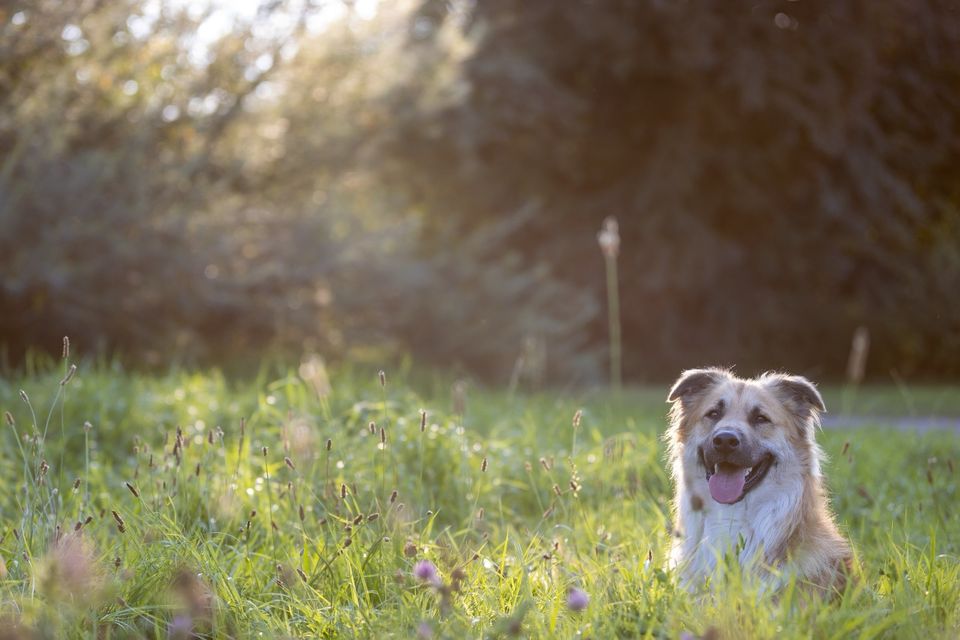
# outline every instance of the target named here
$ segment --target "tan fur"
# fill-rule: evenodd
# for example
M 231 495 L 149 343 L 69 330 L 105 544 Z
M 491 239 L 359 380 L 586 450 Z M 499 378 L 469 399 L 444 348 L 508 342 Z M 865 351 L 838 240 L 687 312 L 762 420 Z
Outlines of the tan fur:
M 767 585 L 775 590 L 795 574 L 798 583 L 820 593 L 841 591 L 852 564 L 852 552 L 846 539 L 839 533 L 829 509 L 820 472 L 823 455 L 814 438 L 823 404 L 813 385 L 803 378 L 770 373 L 755 379 L 741 379 L 720 368 L 684 372 L 671 393 L 670 425 L 666 437 L 675 489 L 674 508 L 676 538 L 670 556 L 686 587 L 697 590 L 713 573 L 719 558 L 740 543 L 739 564 L 759 574 Z M 734 504 L 720 503 L 711 497 L 700 452 L 718 430 L 730 427 L 742 433 L 746 449 L 772 454 L 775 460 L 764 478 Z M 715 406 L 723 407 L 722 417 L 716 422 L 706 415 Z

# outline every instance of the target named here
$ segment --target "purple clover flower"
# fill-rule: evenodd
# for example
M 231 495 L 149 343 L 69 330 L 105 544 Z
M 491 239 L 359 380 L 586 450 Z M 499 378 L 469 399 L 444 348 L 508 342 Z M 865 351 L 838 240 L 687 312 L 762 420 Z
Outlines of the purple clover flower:
M 433 585 L 440 585 L 440 578 L 436 566 L 431 562 L 427 560 L 422 560 L 416 564 L 413 571 L 414 576 L 422 581 L 427 582 Z
M 583 611 L 589 605 L 589 597 L 587 593 L 577 588 L 571 588 L 568 592 L 567 601 L 567 605 L 570 610 L 577 612 Z
M 168 626 L 168 637 L 172 640 L 177 639 L 194 637 L 193 630 L 193 623 L 190 615 L 176 615 L 170 622 Z

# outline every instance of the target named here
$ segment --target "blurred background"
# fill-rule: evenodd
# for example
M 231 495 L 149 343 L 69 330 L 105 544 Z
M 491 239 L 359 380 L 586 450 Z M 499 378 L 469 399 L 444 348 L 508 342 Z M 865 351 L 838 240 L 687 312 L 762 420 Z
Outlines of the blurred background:
M 411 356 L 418 363 L 502 383 L 521 374 L 536 383 L 603 383 L 607 378 L 607 281 L 597 233 L 608 215 L 619 221 L 618 271 L 625 381 L 667 380 L 684 367 L 736 363 L 740 372 L 783 367 L 826 379 L 843 377 L 854 331 L 862 325 L 871 333 L 867 378 L 945 379 L 960 376 L 960 14 L 950 0 L 761 1 L 699 4 L 663 0 L 479 1 L 32 0 L 0 2 L 0 339 L 3 363 L 15 368 L 32 349 L 58 350 L 67 333 L 80 354 L 99 353 L 145 367 L 242 363 L 273 354 L 294 358 L 313 352 L 331 360 Z

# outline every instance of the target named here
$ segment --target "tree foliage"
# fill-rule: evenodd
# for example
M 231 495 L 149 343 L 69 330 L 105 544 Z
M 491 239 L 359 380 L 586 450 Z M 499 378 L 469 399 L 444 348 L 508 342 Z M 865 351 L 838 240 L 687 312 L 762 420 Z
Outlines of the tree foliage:
M 545 344 L 550 375 L 598 380 L 606 324 L 599 310 L 605 278 L 595 234 L 606 215 L 617 215 L 624 241 L 620 259 L 626 367 L 632 376 L 665 376 L 698 363 L 800 368 L 819 375 L 840 374 L 853 328 L 867 324 L 874 335 L 873 372 L 956 376 L 960 371 L 960 200 L 954 176 L 960 109 L 960 11 L 939 0 L 723 3 L 518 1 L 381 3 L 375 17 L 338 3 L 270 2 L 226 25 L 219 4 L 37 0 L 0 7 L 0 214 L 0 339 L 14 358 L 30 345 L 55 344 L 63 333 L 149 360 L 220 358 L 274 347 L 344 353 L 352 346 L 374 343 L 503 381 L 526 345 Z
M 624 240 L 621 260 L 628 367 L 635 374 L 667 374 L 699 362 L 738 363 L 749 368 L 788 366 L 835 374 L 841 372 L 853 328 L 867 324 L 876 336 L 873 370 L 956 375 L 960 352 L 960 310 L 955 293 L 960 282 L 960 222 L 954 173 L 960 137 L 960 14 L 951 3 L 902 1 L 717 3 L 694 6 L 686 3 L 617 1 L 545 3 L 493 0 L 477 4 L 465 28 L 476 43 L 459 76 L 461 99 L 433 110 L 420 110 L 406 122 L 393 150 L 403 161 L 395 183 L 413 191 L 414 197 L 470 230 L 534 202 L 541 213 L 517 230 L 507 244 L 556 267 L 566 280 L 601 295 L 603 279 L 592 235 L 605 215 L 618 215 Z

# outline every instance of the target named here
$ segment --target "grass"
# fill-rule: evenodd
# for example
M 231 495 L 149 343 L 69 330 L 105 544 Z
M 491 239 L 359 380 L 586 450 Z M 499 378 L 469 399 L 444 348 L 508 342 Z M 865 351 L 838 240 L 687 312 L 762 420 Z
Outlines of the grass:
M 819 439 L 831 458 L 826 468 L 839 521 L 857 548 L 864 578 L 836 601 L 803 606 L 788 594 L 778 600 L 758 597 L 754 586 L 731 569 L 706 597 L 681 592 L 667 566 L 670 483 L 663 464 L 664 389 L 636 389 L 619 394 L 558 392 L 519 396 L 472 387 L 452 395 L 446 381 L 387 371 L 383 386 L 375 370 L 340 373 L 325 397 L 296 373 L 231 382 L 215 371 L 140 375 L 109 365 L 83 365 L 68 385 L 59 385 L 66 369 L 40 366 L 0 382 L 0 410 L 10 411 L 0 461 L 2 536 L 0 543 L 0 626 L 25 637 L 115 638 L 222 637 L 542 637 L 676 637 L 716 630 L 724 638 L 954 638 L 960 633 L 960 519 L 957 496 L 960 443 L 955 433 L 907 434 L 881 428 L 822 432 Z M 901 389 L 863 388 L 849 402 L 874 414 L 957 414 L 956 389 Z M 417 579 L 413 568 L 426 559 L 439 569 L 439 585 Z M 567 602 L 572 587 L 590 596 L 584 611 L 572 611 Z M 840 402 L 841 391 L 826 389 L 827 402 Z M 577 409 L 584 411 L 578 430 L 571 423 Z M 428 411 L 422 432 L 420 408 Z

